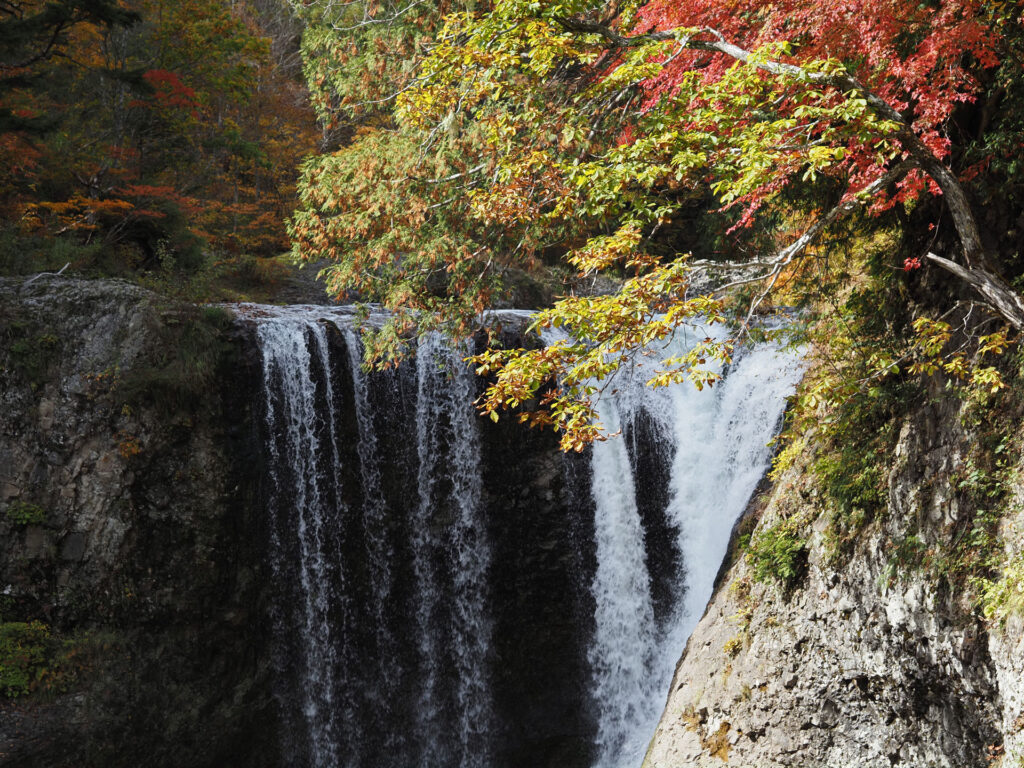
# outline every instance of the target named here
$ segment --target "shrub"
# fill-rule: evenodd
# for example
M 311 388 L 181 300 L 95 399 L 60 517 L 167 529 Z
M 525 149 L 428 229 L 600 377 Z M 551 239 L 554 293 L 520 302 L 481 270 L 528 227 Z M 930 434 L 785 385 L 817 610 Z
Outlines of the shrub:
M 7 507 L 6 514 L 7 519 L 17 525 L 25 526 L 30 525 L 41 525 L 45 522 L 46 516 L 45 510 L 36 505 L 21 501 L 14 501 Z
M 48 626 L 38 621 L 31 622 L 8 622 L 0 623 L 0 694 L 11 698 L 27 694 L 46 669 L 51 653 L 52 637 Z
M 61 636 L 54 632 L 50 626 L 39 620 L 17 621 L 4 621 L 0 618 L 0 697 L 12 698 L 32 694 L 51 695 L 69 691 L 111 647 L 113 635 L 91 632 L 77 632 L 71 635 Z
M 800 535 L 796 522 L 791 519 L 786 519 L 769 528 L 756 532 L 749 543 L 746 555 L 747 560 L 752 566 L 754 580 L 761 582 L 775 582 L 786 588 L 794 586 L 805 570 L 807 561 L 807 545 Z
M 1010 615 L 1024 613 L 1024 554 L 1019 554 L 1006 566 L 997 580 L 983 579 L 979 581 L 981 609 L 987 620 L 1002 622 Z

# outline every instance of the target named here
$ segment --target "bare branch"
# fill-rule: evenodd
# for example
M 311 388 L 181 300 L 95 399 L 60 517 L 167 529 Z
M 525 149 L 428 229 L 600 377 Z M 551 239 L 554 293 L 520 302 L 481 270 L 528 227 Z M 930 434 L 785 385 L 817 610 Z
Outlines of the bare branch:
M 46 272 L 40 273 L 29 279 L 24 282 L 21 287 L 23 289 L 33 282 L 44 276 L 59 276 L 70 266 L 70 262 L 68 262 L 58 272 Z
M 1024 302 L 1018 294 L 1007 286 L 1001 279 L 984 269 L 977 267 L 966 267 L 929 251 L 924 257 L 971 285 L 985 300 L 989 307 L 1008 321 L 1018 330 L 1024 330 Z

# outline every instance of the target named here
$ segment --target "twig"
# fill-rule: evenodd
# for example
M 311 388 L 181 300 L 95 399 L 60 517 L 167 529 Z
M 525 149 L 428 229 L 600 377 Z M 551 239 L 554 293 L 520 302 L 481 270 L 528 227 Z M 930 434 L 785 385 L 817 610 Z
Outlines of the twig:
M 59 276 L 70 266 L 70 262 L 67 262 L 58 272 L 42 272 L 24 282 L 21 287 L 23 288 L 30 284 L 41 277 L 46 276 Z

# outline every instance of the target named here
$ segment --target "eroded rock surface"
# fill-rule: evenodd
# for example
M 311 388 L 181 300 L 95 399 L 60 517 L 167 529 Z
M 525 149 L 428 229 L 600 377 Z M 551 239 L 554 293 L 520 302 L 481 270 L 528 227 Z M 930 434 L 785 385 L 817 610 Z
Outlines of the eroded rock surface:
M 42 622 L 57 643 L 67 643 L 74 653 L 58 670 L 34 669 L 33 676 L 53 674 L 56 682 L 32 681 L 43 693 L 9 699 L 0 713 L 0 766 L 126 765 L 260 766 L 269 762 L 272 709 L 268 696 L 259 525 L 254 505 L 256 452 L 249 431 L 252 399 L 243 346 L 232 334 L 232 319 L 221 312 L 172 303 L 124 282 L 44 278 L 26 286 L 21 280 L 0 280 L 0 621 Z
M 808 515 L 806 571 L 791 590 L 752 579 L 752 563 L 735 554 L 680 661 L 664 713 L 644 764 L 645 768 L 734 765 L 747 767 L 787 765 L 815 768 L 898 765 L 961 768 L 999 764 L 1017 766 L 1022 754 L 1024 648 L 1020 616 L 999 624 L 983 621 L 968 595 L 959 593 L 931 571 L 906 564 L 892 543 L 914 538 L 915 552 L 948 547 L 952 536 L 963 535 L 962 517 L 967 513 L 953 489 L 955 474 L 962 469 L 970 438 L 963 433 L 955 405 L 941 402 L 921 409 L 904 422 L 888 471 L 888 508 L 858 536 L 852 551 L 837 556 L 811 468 L 815 450 L 808 450 L 759 503 L 759 531 L 795 515 Z M 1004 500 L 1003 532 L 1020 529 L 1020 504 Z M 1019 547 L 1020 534 L 1007 537 L 1007 548 Z

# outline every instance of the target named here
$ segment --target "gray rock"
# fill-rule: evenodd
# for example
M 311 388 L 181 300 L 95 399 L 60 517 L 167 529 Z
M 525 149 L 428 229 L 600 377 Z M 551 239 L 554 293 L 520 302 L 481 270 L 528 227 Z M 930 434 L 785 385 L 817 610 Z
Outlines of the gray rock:
M 1006 755 L 1024 755 L 1024 630 L 1019 619 L 994 628 L 983 623 L 968 595 L 951 594 L 923 569 L 903 568 L 894 576 L 891 570 L 892 543 L 914 533 L 927 546 L 941 546 L 952 522 L 966 514 L 949 483 L 951 469 L 961 465 L 970 437 L 964 433 L 955 402 L 938 399 L 906 420 L 889 467 L 889 510 L 863 532 L 850 555 L 834 561 L 825 552 L 826 511 L 812 503 L 814 481 L 807 456 L 798 460 L 776 485 L 757 525 L 764 527 L 799 510 L 808 516 L 809 568 L 799 585 L 789 593 L 752 580 L 750 567 L 741 557 L 730 565 L 682 656 L 664 715 L 651 744 L 645 768 L 663 765 L 829 768 L 874 768 L 885 765 L 967 768 L 989 766 L 993 749 L 1005 748 Z M 670 756 L 694 745 L 691 737 L 673 721 L 673 713 L 692 711 L 697 702 L 724 720 L 764 730 L 764 738 L 737 739 L 725 757 L 702 748 L 688 763 L 673 761 Z M 1021 485 L 1003 520 L 1004 535 L 1015 552 L 1024 548 L 1024 489 Z M 721 650 L 736 628 L 727 618 L 743 611 L 750 611 L 750 643 L 743 652 L 728 660 Z M 757 688 L 768 672 L 768 715 L 759 712 L 759 698 L 732 696 L 733 687 L 746 684 Z M 729 662 L 732 670 L 725 685 L 719 671 Z M 680 681 L 707 680 L 698 691 Z M 708 734 L 697 724 L 697 735 L 706 743 Z M 770 670 L 781 671 L 773 684 Z

